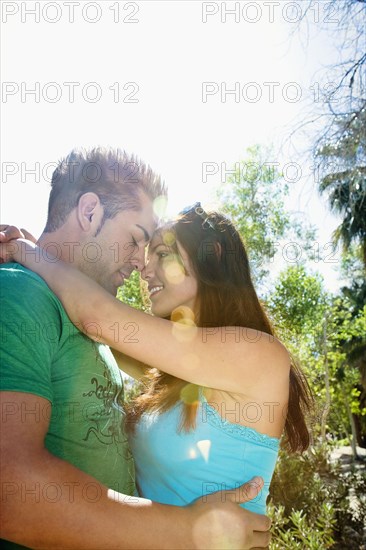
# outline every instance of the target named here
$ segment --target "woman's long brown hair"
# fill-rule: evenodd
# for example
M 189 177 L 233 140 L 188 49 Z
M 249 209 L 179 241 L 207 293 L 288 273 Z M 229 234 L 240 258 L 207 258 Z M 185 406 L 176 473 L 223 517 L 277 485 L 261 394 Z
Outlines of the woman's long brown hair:
M 273 335 L 274 332 L 263 308 L 260 303 L 252 283 L 248 258 L 241 237 L 231 222 L 224 216 L 216 212 L 209 213 L 209 219 L 213 227 L 209 226 L 192 210 L 161 230 L 163 232 L 168 231 L 175 235 L 175 241 L 171 246 L 173 253 L 180 257 L 176 241 L 184 248 L 190 258 L 191 266 L 198 283 L 198 312 L 195 319 L 195 325 L 202 327 L 246 327 Z M 188 431 L 195 428 L 199 399 L 199 387 L 181 379 L 155 369 L 150 369 L 148 376 L 149 382 L 144 392 L 133 401 L 127 413 L 127 426 L 132 428 L 144 412 L 165 412 L 175 405 L 181 398 L 184 403 L 180 428 Z M 293 362 L 290 368 L 289 385 L 289 398 L 283 443 L 292 451 L 303 451 L 309 446 L 310 436 L 305 417 L 312 407 L 312 395 L 306 379 L 298 366 Z

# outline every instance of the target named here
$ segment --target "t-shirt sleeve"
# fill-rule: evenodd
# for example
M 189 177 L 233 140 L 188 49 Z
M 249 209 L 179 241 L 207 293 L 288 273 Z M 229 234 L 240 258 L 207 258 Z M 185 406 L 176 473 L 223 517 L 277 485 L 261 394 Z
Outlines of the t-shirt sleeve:
M 61 328 L 60 314 L 55 299 L 46 284 L 32 273 L 15 269 L 11 270 L 2 268 L 0 273 L 1 319 L 0 348 L 0 389 L 4 391 L 13 391 L 31 393 L 52 401 L 53 397 L 51 381 L 52 363 L 54 355 L 58 348 Z

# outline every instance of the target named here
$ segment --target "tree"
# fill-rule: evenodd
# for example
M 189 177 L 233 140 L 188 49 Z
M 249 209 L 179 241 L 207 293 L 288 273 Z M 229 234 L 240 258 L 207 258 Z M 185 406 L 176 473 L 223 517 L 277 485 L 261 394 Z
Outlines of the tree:
M 149 309 L 149 300 L 148 295 L 144 281 L 140 278 L 140 273 L 134 270 L 128 280 L 126 280 L 123 286 L 118 289 L 117 298 L 134 308 L 147 312 Z
M 220 210 L 231 218 L 238 229 L 245 242 L 250 260 L 254 278 L 260 285 L 269 273 L 268 265 L 273 259 L 276 253 L 276 249 L 283 240 L 294 243 L 304 252 L 311 253 L 311 244 L 315 237 L 315 228 L 300 223 L 286 210 L 284 201 L 289 192 L 288 185 L 280 172 L 276 169 L 271 161 L 271 151 L 258 145 L 247 148 L 245 159 L 235 164 L 235 172 L 219 190 L 218 195 L 221 204 Z
M 317 14 L 317 22 L 314 18 L 314 9 L 319 8 L 319 3 L 315 7 L 313 0 L 305 0 L 303 15 L 298 25 L 308 24 L 308 29 L 315 20 L 322 33 L 333 35 L 335 46 L 334 50 L 338 51 L 338 62 L 330 66 L 324 68 L 323 74 L 324 82 L 319 86 L 323 91 L 323 97 L 326 110 L 322 117 L 327 121 L 320 130 L 319 141 L 327 141 L 333 131 L 333 125 L 339 116 L 357 114 L 361 112 L 366 106 L 364 71 L 366 64 L 365 41 L 365 30 L 366 0 L 332 0 L 320 5 L 323 10 L 322 15 Z M 317 149 L 320 142 L 316 142 Z
M 334 235 L 336 242 L 341 241 L 347 251 L 353 242 L 359 242 L 362 248 L 364 265 L 366 269 L 366 107 L 360 111 L 337 117 L 334 121 L 335 132 L 324 142 L 316 152 L 316 156 L 321 173 L 319 185 L 319 192 L 327 194 L 330 208 L 342 216 L 342 220 Z
M 312 148 L 316 171 L 320 172 L 319 191 L 328 196 L 330 208 L 341 216 L 341 222 L 334 235 L 336 241 L 341 241 L 346 249 L 354 242 L 360 242 L 363 248 L 363 261 L 366 269 L 366 96 L 364 75 L 366 66 L 365 37 L 366 0 L 332 0 L 323 4 L 325 16 L 319 26 L 323 33 L 333 33 L 335 45 L 339 55 L 338 63 L 326 68 L 321 79 L 320 87 L 323 91 L 322 102 L 315 103 L 322 108 L 319 114 L 314 113 L 314 109 L 305 122 L 300 124 L 300 128 L 320 122 Z M 302 21 L 310 23 L 308 17 L 314 17 L 314 6 L 311 0 L 307 4 Z M 329 25 L 330 21 L 337 21 L 337 25 Z
M 305 333 L 312 337 L 318 331 L 317 327 L 323 321 L 326 302 L 326 293 L 324 289 L 322 277 L 316 273 L 314 274 L 309 274 L 304 266 L 290 266 L 279 274 L 274 290 L 270 295 L 267 303 L 275 320 L 279 330 L 289 334 L 295 345 L 298 345 L 297 339 L 298 335 L 302 338 Z
M 329 337 L 335 382 L 341 388 L 341 392 L 337 394 L 337 401 L 336 408 L 339 413 L 342 409 L 347 414 L 353 435 L 352 442 L 361 446 L 366 446 L 366 394 L 365 375 L 366 353 L 366 306 L 353 313 L 349 298 L 341 294 L 333 300 L 331 311 L 331 324 Z M 356 456 L 355 446 L 353 452 Z
M 363 307 L 366 302 L 366 282 L 363 264 L 362 249 L 360 245 L 353 243 L 348 250 L 343 253 L 341 257 L 340 273 L 343 280 L 346 281 L 347 285 L 341 288 L 342 293 L 350 300 L 351 310 L 354 315 Z
M 339 378 L 343 380 L 348 368 L 358 369 L 360 376 L 360 381 L 354 389 L 358 396 L 359 406 L 348 412 L 352 417 L 354 424 L 355 436 L 360 446 L 366 446 L 366 316 L 365 312 L 366 296 L 366 281 L 364 275 L 364 269 L 362 263 L 362 251 L 360 246 L 351 245 L 350 249 L 343 255 L 341 269 L 343 277 L 349 281 L 348 286 L 341 287 L 341 296 L 350 314 L 351 323 L 356 330 L 354 334 L 339 343 L 345 354 L 345 359 L 339 370 Z
M 353 310 L 349 299 L 342 294 L 334 296 L 324 290 L 322 278 L 317 274 L 308 273 L 304 266 L 292 266 L 280 273 L 273 291 L 267 298 L 267 306 L 274 321 L 277 332 L 292 353 L 300 362 L 308 378 L 316 399 L 316 413 L 314 419 L 314 434 L 325 440 L 328 432 L 338 439 L 347 438 L 355 443 L 362 444 L 365 436 L 366 405 L 360 382 L 360 363 L 365 355 L 360 356 L 365 344 L 366 323 L 365 308 Z
M 267 307 L 270 311 L 278 334 L 295 357 L 299 359 L 316 398 L 317 410 L 313 420 L 313 443 L 305 454 L 299 456 L 289 455 L 285 450 L 281 450 L 271 485 L 269 513 L 273 523 L 273 537 L 271 545 L 272 549 L 319 548 L 333 548 L 334 540 L 340 541 L 339 549 L 345 547 L 342 542 L 347 540 L 349 548 L 359 548 L 359 545 L 352 545 L 349 540 L 350 529 L 361 545 L 364 524 L 364 511 L 365 478 L 360 475 L 345 473 L 330 461 L 329 456 L 334 443 L 343 440 L 343 444 L 352 443 L 356 452 L 357 428 L 356 418 L 366 420 L 366 407 L 362 404 L 358 387 L 359 371 L 350 364 L 345 345 L 355 338 L 362 338 L 365 334 L 365 309 L 360 310 L 356 298 L 353 302 L 341 293 L 337 297 L 324 290 L 323 279 L 316 273 L 310 273 L 303 265 L 289 267 L 280 273 L 273 290 L 267 298 Z M 353 249 L 343 263 L 343 275 L 349 274 L 356 263 L 350 259 Z M 349 506 L 350 496 L 357 501 L 357 512 Z
M 317 409 L 314 415 L 319 421 L 315 427 L 315 431 L 321 430 L 324 439 L 325 433 L 325 427 L 331 404 L 330 376 L 326 335 L 327 331 L 327 304 L 329 297 L 324 288 L 322 278 L 317 274 L 308 273 L 304 266 L 291 266 L 281 272 L 278 278 L 273 291 L 267 299 L 267 305 L 275 324 L 276 331 L 287 346 L 293 357 L 300 362 L 315 395 Z

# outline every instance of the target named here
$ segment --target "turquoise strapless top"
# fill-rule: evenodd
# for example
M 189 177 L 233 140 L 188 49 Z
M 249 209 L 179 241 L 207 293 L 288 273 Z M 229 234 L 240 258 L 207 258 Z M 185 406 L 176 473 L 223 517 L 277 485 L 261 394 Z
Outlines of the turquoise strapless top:
M 266 502 L 279 448 L 279 439 L 262 434 L 251 428 L 232 423 L 222 418 L 218 412 L 209 405 L 201 392 L 196 429 L 187 433 L 178 429 L 181 420 L 182 402 L 178 402 L 173 408 L 161 414 L 154 413 L 144 414 L 130 437 L 130 444 L 135 461 L 137 485 L 141 496 L 162 503 L 183 506 L 208 493 L 237 487 L 259 474 L 264 480 L 264 487 L 256 498 L 241 506 L 256 513 L 266 514 Z

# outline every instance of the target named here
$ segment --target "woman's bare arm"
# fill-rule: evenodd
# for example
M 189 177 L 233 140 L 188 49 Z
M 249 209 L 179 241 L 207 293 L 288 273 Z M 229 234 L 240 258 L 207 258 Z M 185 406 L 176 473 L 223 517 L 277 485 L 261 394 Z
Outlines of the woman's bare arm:
M 143 381 L 146 377 L 146 371 L 151 367 L 115 349 L 111 349 L 115 358 L 119 368 L 129 376 L 136 380 Z
M 282 344 L 272 336 L 256 330 L 243 327 L 195 327 L 173 322 L 146 314 L 124 304 L 109 294 L 95 282 L 69 265 L 59 260 L 50 262 L 49 256 L 43 258 L 42 249 L 30 242 L 20 240 L 4 245 L 0 245 L 0 249 L 13 246 L 12 251 L 14 259 L 41 275 L 60 299 L 73 323 L 92 339 L 107 344 L 141 362 L 193 383 L 232 392 L 249 391 L 253 388 L 268 383 L 269 378 L 281 384 L 288 384 L 288 377 L 290 361 L 288 353 Z M 116 322 L 119 336 L 116 342 Z M 4 249 L 0 254 L 4 256 Z

